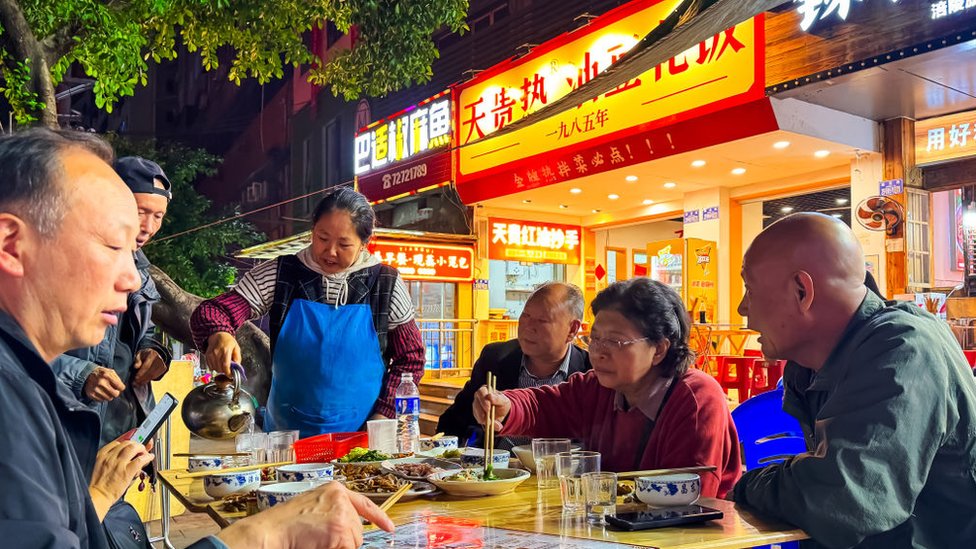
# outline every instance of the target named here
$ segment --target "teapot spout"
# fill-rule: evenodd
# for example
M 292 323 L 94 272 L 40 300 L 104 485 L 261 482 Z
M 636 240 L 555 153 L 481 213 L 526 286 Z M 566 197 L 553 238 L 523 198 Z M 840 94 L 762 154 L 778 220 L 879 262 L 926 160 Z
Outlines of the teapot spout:
M 252 423 L 253 419 L 250 413 L 245 412 L 232 416 L 228 421 L 228 427 L 230 431 L 236 433 L 249 427 Z

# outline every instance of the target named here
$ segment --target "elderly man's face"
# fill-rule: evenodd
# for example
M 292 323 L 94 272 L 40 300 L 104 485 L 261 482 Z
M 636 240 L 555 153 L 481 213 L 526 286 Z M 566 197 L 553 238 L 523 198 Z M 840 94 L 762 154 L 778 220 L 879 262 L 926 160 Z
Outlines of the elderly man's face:
M 792 359 L 789 355 L 794 339 L 793 323 L 790 319 L 790 309 L 786 306 L 789 295 L 789 279 L 781 268 L 771 262 L 760 264 L 752 263 L 748 254 L 743 262 L 742 277 L 745 284 L 745 291 L 738 307 L 738 314 L 748 317 L 748 328 L 760 332 L 759 342 L 764 356 L 768 359 Z
M 565 305 L 550 295 L 535 296 L 527 302 L 519 319 L 518 326 L 518 340 L 523 353 L 531 358 L 556 358 L 564 356 L 568 345 L 576 335 L 574 328 L 575 324 L 573 316 Z
M 24 278 L 34 306 L 40 307 L 42 322 L 35 343 L 42 353 L 57 355 L 69 349 L 90 346 L 101 341 L 108 326 L 117 323 L 117 314 L 126 310 L 127 294 L 139 288 L 140 279 L 134 265 L 133 257 L 139 226 L 135 199 L 112 169 L 97 157 L 85 151 L 72 150 L 61 154 L 64 169 L 63 182 L 68 202 L 68 210 L 60 228 L 50 239 L 32 235 L 26 244 L 28 249 L 24 267 Z
M 136 240 L 137 247 L 142 248 L 160 229 L 168 207 L 168 201 L 166 197 L 160 195 L 147 193 L 136 193 L 134 196 L 138 207 L 139 223 L 140 223 L 139 230 Z M 157 187 L 162 188 L 162 185 L 157 182 Z

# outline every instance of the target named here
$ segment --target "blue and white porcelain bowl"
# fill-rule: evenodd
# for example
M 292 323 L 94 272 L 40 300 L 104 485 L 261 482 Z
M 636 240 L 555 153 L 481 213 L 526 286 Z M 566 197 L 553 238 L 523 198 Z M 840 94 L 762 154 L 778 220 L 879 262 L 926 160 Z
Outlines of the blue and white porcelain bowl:
M 485 467 L 484 457 L 485 449 L 469 447 L 463 450 L 460 458 L 462 466 L 467 467 Z M 492 456 L 492 464 L 494 468 L 509 468 L 510 452 L 506 450 L 495 450 Z
M 261 482 L 261 472 L 259 468 L 256 470 L 240 472 L 217 473 L 204 477 L 204 484 L 205 492 L 211 497 L 215 499 L 219 499 L 229 495 L 246 493 L 259 489 Z
M 301 464 L 294 464 L 277 467 L 277 478 L 279 482 L 295 482 L 312 481 L 331 480 L 334 475 L 334 465 L 329 463 L 303 463 Z
M 649 505 L 659 507 L 668 507 L 694 504 L 700 498 L 700 478 L 698 474 L 688 473 L 638 477 L 635 482 L 637 499 Z
M 224 457 L 215 455 L 196 455 L 188 458 L 188 471 L 193 472 L 213 470 L 219 470 L 227 467 Z
M 458 449 L 459 445 L 458 438 L 457 436 L 445 436 L 433 441 L 429 438 L 424 438 L 420 439 L 420 443 L 421 451 L 444 450 L 442 451 Z
M 289 482 L 272 484 L 260 487 L 257 493 L 257 506 L 259 510 L 264 510 L 286 501 L 300 494 L 313 489 L 328 481 L 317 481 Z

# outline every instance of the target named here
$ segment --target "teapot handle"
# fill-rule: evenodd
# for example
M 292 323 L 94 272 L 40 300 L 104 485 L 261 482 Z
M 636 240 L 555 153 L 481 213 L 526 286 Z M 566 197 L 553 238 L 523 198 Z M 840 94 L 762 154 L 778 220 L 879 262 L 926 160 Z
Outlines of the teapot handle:
M 231 370 L 234 382 L 234 390 L 232 400 L 235 404 L 238 400 L 239 395 L 241 391 L 241 385 L 242 381 L 247 379 L 243 366 L 235 362 L 231 362 Z

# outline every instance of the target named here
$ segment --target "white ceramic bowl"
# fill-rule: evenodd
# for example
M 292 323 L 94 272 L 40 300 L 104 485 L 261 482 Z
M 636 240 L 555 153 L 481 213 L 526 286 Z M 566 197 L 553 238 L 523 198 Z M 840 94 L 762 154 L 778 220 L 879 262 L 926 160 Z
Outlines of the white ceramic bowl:
M 458 436 L 445 436 L 433 441 L 429 438 L 420 438 L 420 445 L 421 451 L 446 450 L 456 449 L 459 447 Z
M 239 472 L 217 473 L 204 477 L 204 484 L 205 492 L 213 498 L 218 499 L 234 494 L 247 493 L 258 489 L 261 484 L 261 471 L 258 469 L 249 471 Z
M 485 467 L 484 459 L 485 449 L 469 447 L 462 450 L 460 461 L 463 467 Z M 507 450 L 495 450 L 492 456 L 492 464 L 494 468 L 508 468 L 509 462 L 511 455 Z
M 512 450 L 523 466 L 534 474 L 536 473 L 536 466 L 532 450 L 531 444 L 527 445 L 522 445 L 513 447 Z M 582 447 L 578 444 L 571 444 L 571 451 L 577 451 Z
M 303 463 L 301 464 L 294 464 L 277 467 L 277 477 L 279 482 L 289 482 L 317 481 L 328 479 L 333 479 L 335 466 L 329 463 Z
M 430 475 L 428 480 L 442 490 L 450 495 L 468 497 L 490 496 L 504 494 L 514 491 L 516 487 L 529 478 L 530 472 L 520 469 L 499 468 L 493 471 L 499 480 L 487 481 L 463 481 L 447 480 L 447 478 L 459 473 L 459 471 L 447 471 Z M 480 475 L 484 472 L 480 468 L 468 469 L 475 475 Z
M 313 489 L 331 480 L 320 481 L 289 482 L 272 484 L 260 487 L 257 492 L 257 506 L 259 510 L 264 510 L 286 501 L 300 494 Z
M 635 482 L 636 486 L 636 494 L 639 500 L 649 505 L 660 507 L 666 507 L 688 505 L 696 502 L 700 496 L 700 478 L 698 474 L 688 473 L 638 477 Z
M 215 470 L 219 470 L 226 467 L 224 456 L 212 455 L 196 455 L 188 458 L 188 471 L 193 472 Z

